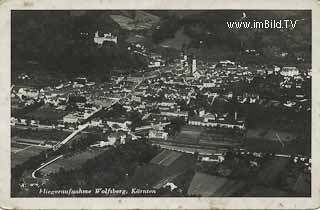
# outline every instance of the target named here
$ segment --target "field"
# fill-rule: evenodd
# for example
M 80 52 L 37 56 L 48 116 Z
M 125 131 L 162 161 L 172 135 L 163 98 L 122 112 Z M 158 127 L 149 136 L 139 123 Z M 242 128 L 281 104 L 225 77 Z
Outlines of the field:
M 295 183 L 292 188 L 292 190 L 296 192 L 310 195 L 311 191 L 311 176 L 305 173 L 300 173 Z
M 297 141 L 297 135 L 294 133 L 265 129 L 249 129 L 247 133 L 247 137 L 245 143 L 245 148 L 251 151 L 271 153 L 290 154 L 296 154 L 311 155 L 311 141 L 305 140 L 301 140 Z
M 227 197 L 235 195 L 233 194 L 239 191 L 246 186 L 246 183 L 244 182 L 233 180 L 227 180 L 229 181 L 225 184 L 214 193 L 214 197 Z
M 19 143 L 12 143 L 11 146 L 11 166 L 13 169 L 16 165 L 21 164 L 27 160 L 31 157 L 37 155 L 43 151 L 47 150 L 47 148 L 45 147 L 33 145 L 17 144 Z
M 30 119 L 39 120 L 41 123 L 55 121 L 60 120 L 68 113 L 67 111 L 59 110 L 50 107 L 46 105 L 43 106 L 37 109 L 26 114 L 25 117 Z
M 191 126 L 184 126 L 181 130 L 179 134 L 175 137 L 173 141 L 186 144 L 197 144 L 199 143 L 199 139 L 202 131 L 202 129 L 190 127 Z
M 13 143 L 11 143 L 11 152 L 15 153 L 22 149 L 23 149 L 29 146 L 30 145 L 25 144 Z
M 160 18 L 156 16 L 146 12 L 141 11 L 137 11 L 136 14 L 135 18 L 133 19 L 123 15 L 110 15 L 111 18 L 120 25 L 121 28 L 128 30 L 136 30 L 149 29 L 159 22 Z
M 217 129 L 214 130 L 212 129 L 206 131 L 201 134 L 199 143 L 203 145 L 238 145 L 242 143 L 244 138 L 242 134 L 233 132 L 229 130 Z
M 290 196 L 290 193 L 280 190 L 273 188 L 266 187 L 262 186 L 254 186 L 243 196 L 248 197 L 286 197 Z
M 311 154 L 311 146 L 309 142 L 283 142 L 283 145 L 281 142 L 277 141 L 273 141 L 262 139 L 246 139 L 245 142 L 245 146 L 244 146 L 248 151 L 257 152 L 285 154 L 294 154 L 292 155 L 301 154 L 310 156 Z
M 174 38 L 164 40 L 160 45 L 161 47 L 172 48 L 179 50 L 181 50 L 183 45 L 186 44 L 186 45 L 190 43 L 191 42 L 191 38 L 184 34 L 183 29 L 179 29 L 175 34 Z
M 61 141 L 65 138 L 70 134 L 69 132 L 54 130 L 50 130 L 40 129 L 36 130 L 26 129 L 28 130 L 13 128 L 11 130 L 11 136 L 12 140 L 19 142 L 20 141 L 31 143 L 35 143 L 35 144 L 47 141 L 55 141 L 53 142 Z
M 199 195 L 203 196 L 224 197 L 232 196 L 233 194 L 242 189 L 246 185 L 245 183 L 240 181 L 232 180 L 223 177 L 213 176 L 208 174 L 197 172 L 199 173 L 196 173 L 191 182 L 188 191 L 188 195 L 198 196 Z
M 67 156 L 60 159 L 44 168 L 39 172 L 43 173 L 45 175 L 49 175 L 49 174 L 58 172 L 60 169 L 61 168 L 62 168 L 67 171 L 70 170 L 76 169 L 81 167 L 86 161 L 95 157 L 104 151 L 106 150 L 104 149 L 102 150 L 88 150 L 74 154 L 71 156 Z
M 247 137 L 250 138 L 264 139 L 272 141 L 287 142 L 289 142 L 295 139 L 296 137 L 296 135 L 287 132 L 279 131 L 267 129 L 249 129 L 247 132 Z
M 212 128 L 210 129 L 206 129 L 198 127 L 192 126 L 183 126 L 179 134 L 170 141 L 185 144 L 200 145 L 219 146 L 239 146 L 240 143 L 242 143 L 243 137 L 241 134 L 237 134 L 230 131 L 231 130 L 216 129 Z
M 21 112 L 21 109 L 22 111 L 25 107 L 26 106 L 22 103 L 20 103 L 20 101 L 17 97 L 13 98 L 15 97 L 11 97 L 11 114 L 12 116 L 16 116 L 16 114 Z
M 133 30 L 134 28 L 135 27 L 131 25 L 131 24 L 133 20 L 133 19 L 130 18 L 122 15 L 110 15 L 110 16 L 115 22 L 119 24 L 121 28 L 129 30 Z
M 143 43 L 144 46 L 145 44 L 145 42 L 149 40 L 144 36 L 136 34 L 130 34 L 126 40 L 126 42 L 131 43 L 129 44 Z
M 286 170 L 286 167 L 290 160 L 289 158 L 275 157 L 271 158 L 273 159 L 267 161 L 264 165 L 262 170 L 259 172 L 258 179 L 259 182 L 264 184 L 268 186 L 273 186 L 277 185 L 277 181 L 279 180 L 279 176 L 282 171 Z

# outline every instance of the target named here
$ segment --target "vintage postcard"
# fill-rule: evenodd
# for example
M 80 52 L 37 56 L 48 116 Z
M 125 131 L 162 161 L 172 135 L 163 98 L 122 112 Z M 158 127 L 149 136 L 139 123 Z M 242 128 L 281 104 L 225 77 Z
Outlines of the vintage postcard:
M 1 142 L 0 207 L 4 209 L 246 209 L 312 209 L 320 207 L 319 166 L 319 110 L 320 106 L 319 85 L 316 81 L 319 76 L 320 3 L 312 0 L 306 1 L 174 1 L 45 1 L 27 0 L 23 1 L 4 1 L 0 3 L 1 57 L 1 116 L 0 120 Z

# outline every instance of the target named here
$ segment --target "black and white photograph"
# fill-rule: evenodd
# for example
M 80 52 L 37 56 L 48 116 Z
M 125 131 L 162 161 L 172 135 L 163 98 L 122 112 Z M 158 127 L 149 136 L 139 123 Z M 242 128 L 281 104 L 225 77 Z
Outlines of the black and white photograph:
M 40 197 L 311 197 L 311 149 L 311 89 L 312 71 L 311 10 L 241 10 L 11 10 L 11 87 L 10 92 L 11 114 L 10 124 L 11 130 L 11 197 L 29 198 Z

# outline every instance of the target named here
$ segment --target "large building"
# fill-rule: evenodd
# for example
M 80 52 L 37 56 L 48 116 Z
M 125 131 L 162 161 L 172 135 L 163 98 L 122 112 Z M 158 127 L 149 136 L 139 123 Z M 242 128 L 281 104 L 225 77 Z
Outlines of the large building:
M 282 76 L 292 77 L 298 75 L 299 75 L 299 70 L 295 67 L 283 67 L 280 73 Z
M 115 42 L 113 43 L 117 44 L 117 36 L 112 35 L 111 33 L 107 33 L 102 36 L 104 37 L 100 37 L 99 34 L 98 30 L 95 34 L 94 41 L 96 43 L 99 45 L 101 45 L 106 41 L 111 42 Z
M 210 127 L 216 127 L 227 128 L 244 130 L 245 128 L 245 122 L 241 120 L 238 120 L 237 113 L 235 113 L 234 119 L 230 120 L 231 119 L 220 118 L 216 115 L 215 115 L 208 113 L 200 117 L 201 116 L 198 116 L 191 118 L 188 120 L 188 124 L 193 126 Z

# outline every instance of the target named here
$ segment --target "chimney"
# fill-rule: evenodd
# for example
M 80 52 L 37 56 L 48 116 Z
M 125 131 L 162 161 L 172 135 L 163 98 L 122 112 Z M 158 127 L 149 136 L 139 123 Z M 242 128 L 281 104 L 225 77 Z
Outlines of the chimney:
M 237 121 L 237 112 L 235 112 L 234 115 L 235 121 Z

